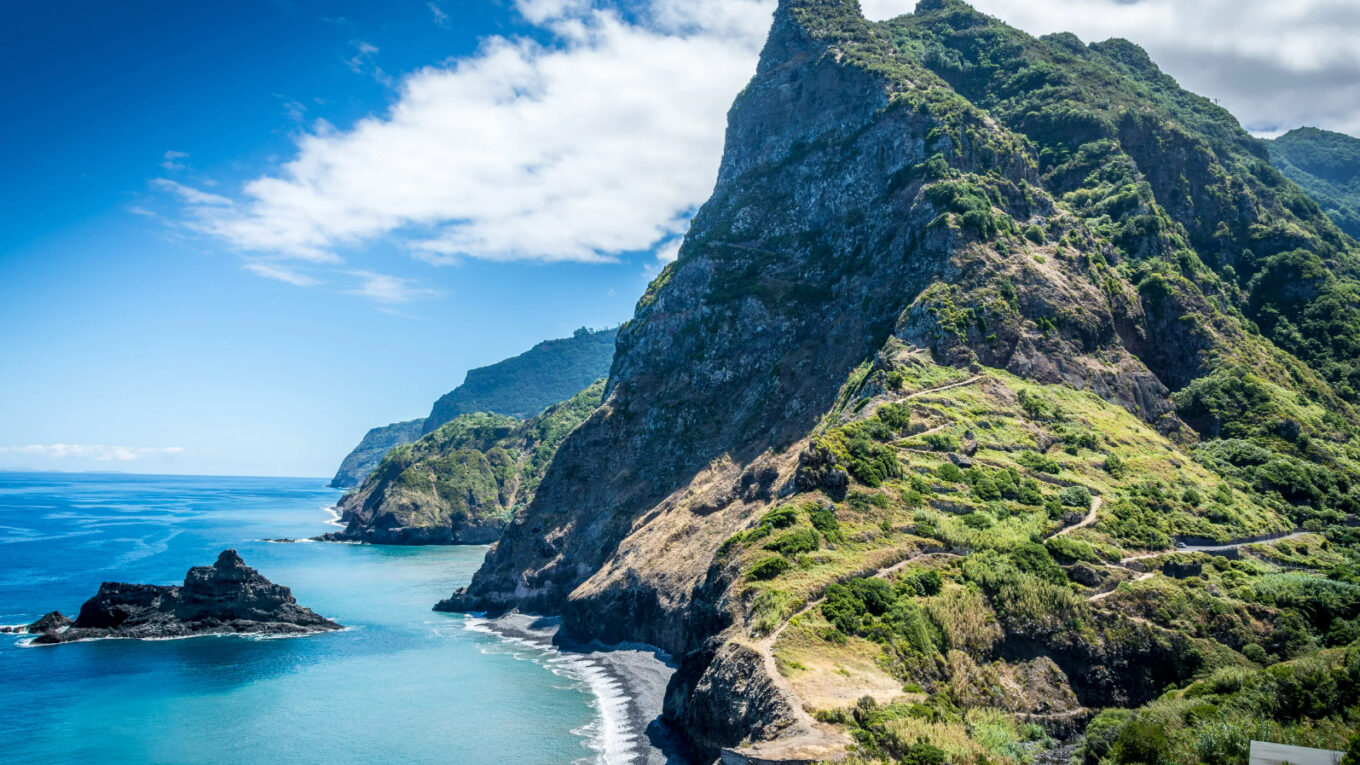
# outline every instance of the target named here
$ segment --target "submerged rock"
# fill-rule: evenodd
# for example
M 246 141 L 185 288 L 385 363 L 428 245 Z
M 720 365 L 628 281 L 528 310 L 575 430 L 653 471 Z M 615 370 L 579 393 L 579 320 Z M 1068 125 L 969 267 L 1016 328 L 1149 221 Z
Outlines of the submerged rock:
M 50 644 L 100 638 L 164 638 L 214 634 L 300 635 L 342 629 L 340 625 L 298 605 L 289 588 L 270 581 L 245 564 L 235 550 L 224 550 L 213 565 L 190 568 L 183 585 L 169 586 L 104 582 L 96 595 L 83 604 L 74 623 L 58 612 L 49 613 L 27 628 L 30 633 L 38 633 L 36 644 Z

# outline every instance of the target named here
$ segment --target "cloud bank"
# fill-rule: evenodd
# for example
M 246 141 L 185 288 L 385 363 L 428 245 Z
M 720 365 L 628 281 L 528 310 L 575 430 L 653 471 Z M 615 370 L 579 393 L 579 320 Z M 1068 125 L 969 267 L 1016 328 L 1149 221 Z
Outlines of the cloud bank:
M 632 15 L 574 0 L 518 0 L 520 15 L 548 31 L 551 43 L 504 37 L 487 38 L 476 55 L 413 73 L 400 82 L 396 103 L 384 114 L 365 119 L 340 132 L 322 123 L 297 139 L 297 155 L 276 172 L 250 180 L 233 200 L 160 178 L 155 185 L 178 196 L 193 212 L 196 226 L 253 256 L 247 267 L 259 275 L 297 284 L 311 278 L 279 265 L 283 259 L 315 264 L 337 261 L 337 250 L 387 237 L 398 239 L 413 256 L 437 265 L 464 259 L 600 262 L 626 252 L 658 249 L 668 258 L 693 209 L 710 195 L 722 149 L 726 110 L 749 77 L 769 26 L 771 0 L 653 0 Z M 421 293 L 400 279 L 367 272 L 349 272 L 362 280 L 355 292 L 382 302 L 403 302 Z M 377 51 L 370 46 L 355 57 L 365 64 Z
M 129 462 L 152 456 L 174 456 L 184 453 L 184 449 L 178 446 L 155 448 L 99 445 L 86 445 L 57 443 L 45 445 L 0 446 L 0 454 L 15 454 L 47 457 L 57 459 L 87 459 L 99 462 Z

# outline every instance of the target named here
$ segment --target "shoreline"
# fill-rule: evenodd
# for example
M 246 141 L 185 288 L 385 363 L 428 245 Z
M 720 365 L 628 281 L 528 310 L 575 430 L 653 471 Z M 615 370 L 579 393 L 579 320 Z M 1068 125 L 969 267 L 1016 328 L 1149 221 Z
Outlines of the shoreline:
M 340 629 L 293 633 L 243 632 L 208 632 L 196 634 L 155 637 L 141 637 L 121 635 L 112 635 L 84 638 L 54 643 L 34 643 L 35 637 L 22 638 L 23 635 L 36 635 L 27 631 L 0 632 L 18 637 L 14 645 L 25 648 L 42 648 L 54 646 L 105 641 L 122 640 L 145 642 L 158 642 L 184 640 L 199 638 L 238 638 L 252 640 L 270 640 L 304 638 L 350 631 L 357 628 L 343 625 Z
M 686 760 L 677 753 L 677 738 L 659 723 L 666 686 L 676 667 L 669 656 L 654 647 L 640 644 L 602 645 L 565 645 L 555 641 L 560 625 L 559 618 L 513 613 L 492 619 L 465 614 L 465 629 L 487 633 L 509 642 L 556 654 L 557 660 L 550 660 L 587 685 L 595 699 L 599 729 L 592 746 L 598 753 L 597 761 L 606 765 L 686 765 Z

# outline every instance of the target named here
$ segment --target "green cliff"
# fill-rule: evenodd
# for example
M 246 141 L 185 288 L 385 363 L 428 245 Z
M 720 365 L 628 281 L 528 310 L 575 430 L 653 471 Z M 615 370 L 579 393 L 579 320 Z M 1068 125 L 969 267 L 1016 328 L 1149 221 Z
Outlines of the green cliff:
M 395 447 L 410 443 L 421 436 L 424 422 L 424 418 L 387 425 L 369 430 L 360 442 L 344 459 L 336 474 L 329 485 L 333 488 L 346 488 L 358 486 L 389 451 Z
M 697 213 L 677 259 L 656 278 L 622 329 L 602 405 L 562 443 L 536 491 L 471 581 L 438 609 L 559 614 L 570 638 L 654 643 L 679 659 L 663 711 L 704 759 L 731 762 L 895 761 L 916 763 L 1065 761 L 1075 753 L 1089 762 L 1240 762 L 1251 737 L 1342 750 L 1360 718 L 1353 682 L 1360 670 L 1360 535 L 1355 527 L 1360 501 L 1360 251 L 1225 110 L 1180 88 L 1136 46 L 1120 39 L 1087 45 L 1069 34 L 1033 38 L 954 0 L 922 0 L 914 14 L 871 24 L 853 0 L 782 0 L 755 76 L 730 109 L 726 149 L 713 197 Z
M 1345 233 L 1360 240 L 1360 139 L 1345 134 L 1305 127 L 1296 129 L 1267 142 L 1273 163 L 1288 178 L 1300 186 Z
M 371 429 L 345 459 L 329 486 L 333 488 L 357 488 L 390 449 L 416 440 L 463 414 L 486 412 L 523 419 L 535 416 L 548 406 L 566 400 L 595 381 L 608 375 L 617 329 L 595 330 L 581 328 L 570 337 L 544 341 L 524 353 L 488 366 L 470 370 L 462 384 L 436 401 L 428 417 Z
M 326 536 L 330 541 L 358 541 L 381 544 L 483 544 L 495 541 L 516 512 L 529 502 L 562 440 L 599 405 L 604 382 L 599 382 L 528 420 L 487 413 L 463 414 L 412 443 L 392 448 L 359 487 L 342 498 L 339 507 L 346 531 Z
M 531 418 L 550 405 L 564 400 L 608 374 L 614 350 L 616 328 L 596 331 L 581 328 L 572 337 L 544 341 L 524 353 L 486 367 L 470 370 L 461 385 L 435 402 L 423 425 L 423 433 L 430 433 L 460 415 L 475 412 L 492 412 L 518 418 Z

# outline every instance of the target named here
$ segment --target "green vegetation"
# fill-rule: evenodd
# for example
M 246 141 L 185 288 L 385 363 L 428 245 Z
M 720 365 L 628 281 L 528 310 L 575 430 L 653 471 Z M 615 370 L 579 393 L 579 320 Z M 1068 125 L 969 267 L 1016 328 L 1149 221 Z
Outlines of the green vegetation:
M 402 543 L 440 543 L 495 540 L 501 527 L 531 500 L 564 438 L 598 407 L 603 393 L 604 381 L 599 381 L 526 422 L 496 414 L 478 413 L 460 415 L 417 441 L 391 449 L 359 488 L 341 499 L 340 510 L 350 525 L 346 533 L 371 541 Z
M 1360 239 L 1360 139 L 1340 133 L 1305 127 L 1293 130 L 1267 143 L 1272 161 L 1284 176 L 1300 186 L 1342 230 L 1354 238 Z
M 478 412 L 487 412 L 519 418 L 532 418 L 548 406 L 569 398 L 592 382 L 608 375 L 614 351 L 616 329 L 596 330 L 581 328 L 569 338 L 544 341 L 524 353 L 489 366 L 470 370 L 460 386 L 436 401 L 423 426 L 423 432 L 428 434 L 460 415 Z

